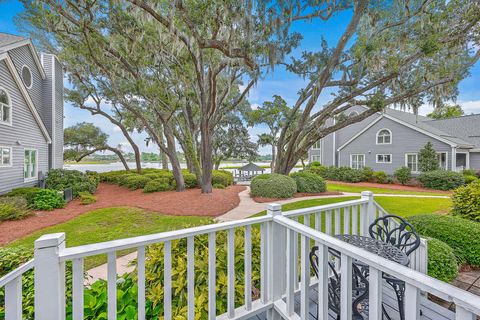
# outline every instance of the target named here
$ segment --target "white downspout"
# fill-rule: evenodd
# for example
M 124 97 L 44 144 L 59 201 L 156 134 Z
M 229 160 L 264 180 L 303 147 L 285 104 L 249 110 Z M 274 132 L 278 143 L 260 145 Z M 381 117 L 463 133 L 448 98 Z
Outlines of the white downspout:
M 333 134 L 333 164 L 331 165 L 336 166 L 336 131 L 334 131 Z M 333 125 L 337 124 L 336 123 L 336 119 L 337 118 L 333 117 Z

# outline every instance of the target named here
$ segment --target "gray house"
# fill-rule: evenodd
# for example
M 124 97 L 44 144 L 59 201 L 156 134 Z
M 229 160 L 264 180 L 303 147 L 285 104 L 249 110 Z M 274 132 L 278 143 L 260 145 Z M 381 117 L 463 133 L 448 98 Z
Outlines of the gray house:
M 383 112 L 377 113 L 364 120 L 329 135 L 317 142 L 309 151 L 309 161 L 318 161 L 327 166 L 348 166 L 354 168 L 370 167 L 376 171 L 382 170 L 390 174 L 400 167 L 405 166 L 409 167 L 414 173 L 418 172 L 418 152 L 429 140 L 437 152 L 441 167 L 447 170 L 459 171 L 465 169 L 473 169 L 480 170 L 480 115 L 472 115 L 444 120 L 434 120 L 408 112 L 388 108 Z M 354 106 L 344 116 L 353 116 L 366 110 L 363 106 Z
M 42 53 L 38 54 L 29 39 L 7 34 L 0 33 L 0 194 L 17 187 L 32 186 L 37 184 L 40 177 L 50 169 L 63 167 L 63 72 L 61 64 L 54 55 Z

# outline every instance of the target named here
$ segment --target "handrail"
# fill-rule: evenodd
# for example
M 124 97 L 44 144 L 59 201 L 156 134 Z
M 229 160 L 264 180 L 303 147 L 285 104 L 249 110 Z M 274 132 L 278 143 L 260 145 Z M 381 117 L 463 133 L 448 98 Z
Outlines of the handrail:
M 1 278 L 0 279 L 0 288 L 3 287 L 10 282 L 16 278 L 20 276 L 26 272 L 34 268 L 34 260 L 32 259 L 5 275 Z
M 480 314 L 480 297 L 451 285 L 411 269 L 352 245 L 311 228 L 280 215 L 276 215 L 273 220 L 281 225 L 335 250 L 339 251 L 372 267 L 389 274 L 405 282 L 410 284 L 423 291 L 429 292 L 438 297 L 445 300 L 454 302 L 456 305 L 476 314 Z
M 387 215 L 389 213 L 379 204 L 377 203 L 379 202 L 374 201 L 374 204 L 376 208 L 380 210 L 383 214 Z
M 65 261 L 100 254 L 139 247 L 167 241 L 177 240 L 191 236 L 195 236 L 215 232 L 256 224 L 267 222 L 272 220 L 272 216 L 264 216 L 220 223 L 166 232 L 142 236 L 128 238 L 110 241 L 79 246 L 64 249 L 60 251 L 59 255 L 60 261 Z
M 282 212 L 283 216 L 288 217 L 300 216 L 301 215 L 314 213 L 320 211 L 330 210 L 342 208 L 350 206 L 355 205 L 365 204 L 368 203 L 368 199 L 362 198 L 354 200 L 353 200 L 335 203 L 313 207 L 306 208 Z

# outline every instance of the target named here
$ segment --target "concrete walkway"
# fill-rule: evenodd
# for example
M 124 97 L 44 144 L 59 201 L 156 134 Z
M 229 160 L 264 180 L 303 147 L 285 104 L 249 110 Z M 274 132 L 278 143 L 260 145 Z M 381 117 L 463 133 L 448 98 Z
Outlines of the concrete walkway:
M 216 218 L 216 222 L 222 222 L 238 220 L 247 218 L 266 209 L 268 203 L 259 203 L 254 201 L 250 196 L 250 187 L 247 185 L 247 189 L 239 193 L 240 201 L 238 206 L 223 215 Z M 136 259 L 137 253 L 136 252 L 117 258 L 117 274 L 120 275 L 134 271 L 134 266 L 130 266 L 132 261 Z M 361 193 L 345 193 L 338 195 L 314 196 L 309 196 L 298 198 L 294 198 L 283 200 L 278 200 L 274 203 L 284 204 L 313 199 L 335 198 L 348 197 L 360 197 Z M 104 264 L 87 271 L 88 278 L 85 283 L 87 285 L 92 283 L 100 279 L 106 280 L 107 276 L 107 264 Z M 375 197 L 403 197 L 426 198 L 449 198 L 449 196 L 416 195 L 400 194 L 375 194 Z

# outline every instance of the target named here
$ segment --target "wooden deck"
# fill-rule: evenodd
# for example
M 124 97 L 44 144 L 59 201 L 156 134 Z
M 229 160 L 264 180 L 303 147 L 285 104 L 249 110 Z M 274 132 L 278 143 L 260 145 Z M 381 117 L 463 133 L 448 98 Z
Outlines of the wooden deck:
M 421 297 L 421 320 L 451 320 L 455 319 L 455 314 L 451 311 L 442 307 L 423 297 Z M 398 310 L 398 306 L 394 291 L 385 283 L 383 293 L 383 300 L 387 307 L 387 311 L 392 320 L 400 320 Z M 318 291 L 314 286 L 310 291 L 310 320 L 317 320 L 317 311 Z M 300 293 L 298 292 L 295 297 L 295 312 L 300 315 Z M 250 318 L 249 320 L 266 320 L 266 314 L 263 313 Z M 334 312 L 330 311 L 330 320 L 337 320 L 336 316 Z M 369 319 L 366 315 L 364 318 Z

